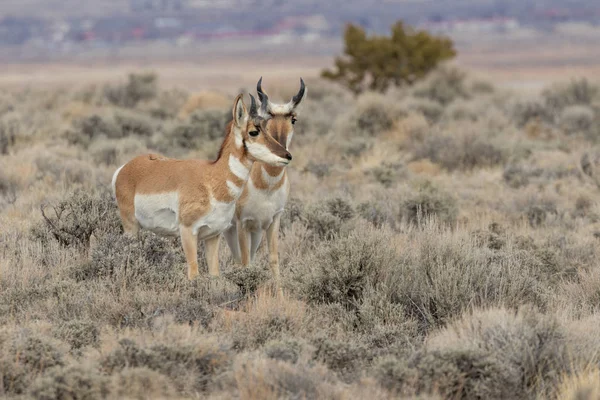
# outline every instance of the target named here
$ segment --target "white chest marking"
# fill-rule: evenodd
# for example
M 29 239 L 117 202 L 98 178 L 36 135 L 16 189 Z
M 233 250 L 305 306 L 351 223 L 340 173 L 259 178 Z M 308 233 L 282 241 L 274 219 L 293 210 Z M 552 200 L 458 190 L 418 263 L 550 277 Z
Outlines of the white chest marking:
M 256 231 L 267 228 L 272 222 L 274 217 L 283 211 L 288 198 L 289 188 L 285 183 L 276 190 L 263 190 L 257 189 L 251 179 L 247 182 L 248 195 L 245 204 L 241 211 L 240 219 L 246 228 L 252 231 Z
M 230 154 L 228 163 L 230 171 L 237 177 L 245 182 L 247 180 L 251 169 L 244 165 L 239 159 Z
M 162 235 L 175 235 L 179 232 L 178 215 L 179 209 L 178 196 L 177 192 L 167 192 L 156 194 L 136 194 L 134 198 L 135 217 L 142 227 Z
M 263 181 L 264 181 L 269 188 L 273 187 L 278 184 L 283 177 L 283 175 L 285 171 L 283 168 L 280 174 L 276 176 L 272 176 L 268 174 L 268 173 L 262 165 L 261 167 L 261 172 Z

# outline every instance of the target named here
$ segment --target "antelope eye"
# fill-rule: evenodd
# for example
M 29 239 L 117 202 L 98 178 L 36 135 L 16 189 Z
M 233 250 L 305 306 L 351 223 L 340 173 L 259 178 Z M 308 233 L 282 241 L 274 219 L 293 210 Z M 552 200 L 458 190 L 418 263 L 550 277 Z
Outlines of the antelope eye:
M 259 131 L 257 130 L 253 130 L 255 131 L 250 131 L 249 134 L 250 136 L 255 137 L 259 135 Z
M 295 124 L 297 120 L 296 117 L 292 117 L 291 122 L 293 124 Z

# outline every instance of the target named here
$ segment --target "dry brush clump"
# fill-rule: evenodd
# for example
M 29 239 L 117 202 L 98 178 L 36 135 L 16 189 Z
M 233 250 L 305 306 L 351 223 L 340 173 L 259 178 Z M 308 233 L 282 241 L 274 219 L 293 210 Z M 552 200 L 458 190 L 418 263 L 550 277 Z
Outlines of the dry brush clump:
M 310 83 L 309 101 L 300 109 L 291 148 L 295 161 L 287 168 L 293 192 L 281 219 L 279 251 L 284 297 L 274 294 L 264 238 L 255 263 L 246 269 L 236 266 L 224 243 L 220 249 L 221 278 L 209 278 L 205 272 L 193 283 L 187 280 L 181 242 L 143 231 L 135 238 L 123 235 L 110 183 L 115 169 L 132 157 L 150 151 L 181 158 L 215 157 L 230 113 L 223 94 L 197 94 L 161 87 L 154 76 L 134 74 L 125 82 L 74 89 L 7 89 L 0 99 L 0 221 L 0 398 L 360 398 L 595 398 L 600 347 L 599 253 L 600 220 L 597 137 L 599 93 L 595 82 L 580 80 L 553 86 L 529 98 L 474 79 L 448 65 L 410 87 L 356 96 L 340 87 L 317 80 Z M 207 270 L 200 245 L 200 270 Z M 272 93 L 287 93 L 285 86 Z

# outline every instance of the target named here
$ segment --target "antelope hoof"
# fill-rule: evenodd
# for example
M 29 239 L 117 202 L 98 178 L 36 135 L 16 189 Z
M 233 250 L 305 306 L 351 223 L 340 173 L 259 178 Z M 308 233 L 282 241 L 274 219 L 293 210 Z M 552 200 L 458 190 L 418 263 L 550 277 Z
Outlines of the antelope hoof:
M 188 269 L 188 278 L 191 282 L 192 281 L 199 275 L 198 269 L 190 269 L 192 268 Z

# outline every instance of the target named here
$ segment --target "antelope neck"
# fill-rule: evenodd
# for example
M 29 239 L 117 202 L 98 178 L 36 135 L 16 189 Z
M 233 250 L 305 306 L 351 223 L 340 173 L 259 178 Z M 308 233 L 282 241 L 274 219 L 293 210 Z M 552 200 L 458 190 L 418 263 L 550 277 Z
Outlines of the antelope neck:
M 249 178 L 253 162 L 248 156 L 243 142 L 240 144 L 235 141 L 233 137 L 234 133 L 232 131 L 230 135 L 226 140 L 221 150 L 219 158 L 213 164 L 215 171 L 217 171 L 218 177 L 216 184 L 218 186 L 222 186 L 231 197 L 231 199 L 237 199 L 241 194 L 243 187 Z

